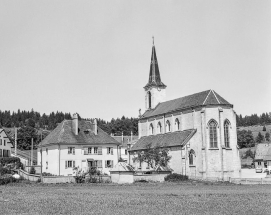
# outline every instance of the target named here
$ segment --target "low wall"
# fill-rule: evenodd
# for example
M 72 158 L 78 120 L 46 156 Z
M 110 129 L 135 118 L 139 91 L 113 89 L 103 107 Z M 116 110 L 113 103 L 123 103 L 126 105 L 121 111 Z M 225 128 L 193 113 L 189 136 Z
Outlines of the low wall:
M 75 178 L 72 176 L 43 176 L 42 178 L 42 182 L 45 183 L 75 183 Z
M 40 179 L 40 175 L 29 174 L 29 173 L 24 171 L 20 169 L 19 171 L 18 169 L 18 174 L 23 178 L 27 180 L 36 182 L 37 181 Z
M 127 183 L 133 183 L 134 181 L 134 172 L 125 171 L 121 172 L 123 171 L 112 171 L 110 172 L 111 180 L 114 183 L 122 184 Z
M 148 181 L 163 182 L 164 182 L 164 179 L 166 175 L 167 177 L 168 173 L 155 174 L 154 172 L 154 174 L 134 175 L 134 181 L 144 180 Z
M 267 175 L 267 173 L 256 173 L 256 170 L 254 169 L 241 169 L 241 178 L 265 178 Z
M 230 181 L 231 183 L 248 185 L 259 184 L 271 184 L 271 178 L 231 178 Z

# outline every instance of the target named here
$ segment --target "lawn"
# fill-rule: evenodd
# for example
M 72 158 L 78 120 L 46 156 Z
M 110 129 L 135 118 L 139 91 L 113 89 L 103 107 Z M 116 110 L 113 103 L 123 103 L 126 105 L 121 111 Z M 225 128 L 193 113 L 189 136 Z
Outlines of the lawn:
M 271 214 L 271 185 L 240 185 L 216 183 L 206 183 L 185 182 L 181 183 L 138 183 L 131 185 L 97 184 L 61 184 L 57 185 L 45 184 L 15 184 L 4 186 L 0 186 L 0 214 L 101 214 L 258 214 Z

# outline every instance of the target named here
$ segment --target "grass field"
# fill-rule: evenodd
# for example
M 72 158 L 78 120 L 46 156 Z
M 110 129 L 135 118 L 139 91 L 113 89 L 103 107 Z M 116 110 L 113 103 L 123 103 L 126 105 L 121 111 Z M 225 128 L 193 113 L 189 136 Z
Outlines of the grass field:
M 5 186 L 0 186 L 0 215 L 9 214 L 258 214 L 271 214 L 271 185 L 256 185 L 252 186 L 246 185 L 221 184 L 212 183 L 184 182 L 182 183 L 139 183 L 131 185 L 97 184 L 63 184 L 57 185 L 35 184 L 16 184 Z

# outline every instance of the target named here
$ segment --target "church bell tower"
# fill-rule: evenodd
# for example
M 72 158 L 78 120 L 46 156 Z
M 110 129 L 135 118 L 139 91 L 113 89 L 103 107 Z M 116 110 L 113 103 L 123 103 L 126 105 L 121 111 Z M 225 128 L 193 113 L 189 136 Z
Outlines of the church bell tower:
M 152 51 L 151 62 L 150 67 L 149 78 L 148 82 L 144 88 L 145 92 L 145 106 L 146 110 L 153 109 L 161 102 L 165 102 L 166 92 L 166 87 L 167 87 L 161 80 L 158 64 L 155 47 L 154 44 L 154 36 L 153 38 L 153 42 Z

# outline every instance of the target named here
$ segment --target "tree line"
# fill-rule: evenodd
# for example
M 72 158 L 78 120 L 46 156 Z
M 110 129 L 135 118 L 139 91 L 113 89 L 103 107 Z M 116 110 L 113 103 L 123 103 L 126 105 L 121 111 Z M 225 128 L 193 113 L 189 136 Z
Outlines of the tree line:
M 240 113 L 240 115 L 236 115 L 236 119 L 237 127 L 243 127 L 247 126 L 260 125 L 271 124 L 271 112 L 267 113 L 262 113 L 262 114 L 258 116 L 257 114 L 252 114 L 251 116 L 247 116 L 243 117 Z

